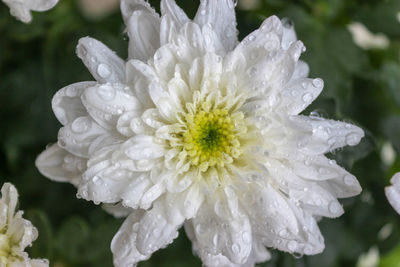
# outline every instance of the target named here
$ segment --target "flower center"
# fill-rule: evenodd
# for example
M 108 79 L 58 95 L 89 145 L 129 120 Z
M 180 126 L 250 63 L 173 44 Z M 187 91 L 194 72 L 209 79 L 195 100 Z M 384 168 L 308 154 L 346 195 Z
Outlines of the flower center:
M 223 167 L 226 163 L 230 163 L 242 153 L 235 125 L 244 125 L 243 113 L 236 112 L 229 116 L 227 109 L 216 109 L 207 111 L 201 110 L 194 114 L 190 113 L 185 115 L 186 125 L 186 130 L 183 135 L 183 146 L 189 156 L 191 164 L 199 167 L 201 171 L 206 171 L 210 167 L 216 165 Z

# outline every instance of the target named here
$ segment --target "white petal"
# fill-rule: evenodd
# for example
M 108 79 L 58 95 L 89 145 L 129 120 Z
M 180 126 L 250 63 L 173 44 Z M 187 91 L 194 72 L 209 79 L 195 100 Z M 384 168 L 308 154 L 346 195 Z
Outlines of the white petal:
M 290 46 L 293 43 L 297 41 L 297 39 L 296 32 L 295 32 L 293 24 L 288 20 L 284 21 L 282 19 L 283 32 L 282 39 L 282 43 L 281 45 L 284 50 L 287 50 Z
M 180 227 L 185 218 L 176 213 L 173 221 L 167 216 L 170 211 L 165 199 L 161 198 L 153 204 L 153 208 L 144 215 L 139 224 L 137 231 L 137 247 L 138 251 L 144 255 L 149 255 L 161 248 L 172 242 L 178 235 L 177 231 Z
M 15 2 L 11 1 L 2 1 L 5 3 L 9 6 L 10 10 L 10 14 L 15 17 L 21 21 L 25 23 L 27 23 L 31 22 L 32 18 L 32 16 L 28 7 L 22 3 Z
M 46 259 L 31 259 L 30 261 L 31 267 L 48 267 L 49 265 L 49 261 Z
M 102 208 L 108 213 L 112 215 L 116 218 L 124 218 L 129 216 L 134 210 L 131 208 L 126 207 L 121 204 L 123 203 L 106 203 L 102 205 Z
M 164 17 L 164 15 L 169 15 L 173 21 L 173 22 L 178 28 L 178 29 L 182 27 L 185 23 L 189 22 L 189 19 L 183 10 L 178 6 L 174 0 L 162 0 L 161 3 L 161 13 Z
M 154 53 L 160 46 L 160 21 L 158 17 L 154 13 L 147 10 L 138 10 L 133 12 L 129 19 L 127 23 L 127 30 L 129 37 L 129 59 L 137 59 L 146 62 Z
M 59 90 L 54 96 L 52 100 L 52 105 L 53 111 L 58 120 L 64 125 L 70 123 L 77 118 L 88 114 L 85 107 L 83 105 L 81 100 L 81 96 L 86 89 L 97 84 L 94 82 L 82 82 L 69 85 Z
M 149 96 L 148 90 L 149 84 L 153 81 L 158 81 L 158 77 L 152 68 L 146 64 L 138 60 L 129 60 L 126 67 L 127 69 L 127 84 L 131 85 L 135 95 L 144 106 L 148 108 L 155 107 Z
M 137 228 L 139 222 L 144 215 L 144 210 L 137 210 L 132 212 L 130 216 L 125 220 L 123 224 L 114 237 L 111 243 L 111 250 L 113 254 L 114 260 L 114 265 L 117 267 L 131 267 L 140 261 L 148 259 L 150 255 L 146 256 L 141 254 L 136 247 L 137 231 L 132 230 Z
M 303 111 L 307 107 L 316 99 L 321 92 L 324 84 L 323 80 L 319 79 L 301 78 L 303 79 L 292 80 L 280 94 L 281 96 L 281 101 L 277 108 L 290 115 L 296 115 Z
M 124 143 L 122 147 L 123 151 L 125 152 L 127 156 L 134 160 L 149 159 L 153 159 L 161 157 L 165 154 L 165 150 L 163 145 L 156 143 L 155 137 L 144 135 L 136 135 Z
M 248 195 L 244 198 L 242 203 L 246 203 L 248 212 L 251 217 L 254 235 L 263 240 L 264 245 L 268 247 L 272 247 L 292 253 L 296 252 L 309 255 L 320 253 L 324 249 L 323 238 L 313 217 L 284 198 L 282 194 L 269 186 L 263 188 L 252 186 Z
M 200 6 L 194 19 L 194 23 L 195 22 L 202 26 L 207 24 L 211 24 L 213 29 L 217 34 L 224 46 L 227 51 L 231 51 L 236 46 L 237 42 L 236 18 L 235 15 L 234 4 L 232 0 L 209 1 L 205 0 L 201 0 Z
M 143 0 L 121 0 L 120 9 L 121 7 L 121 12 L 126 25 L 131 16 L 134 12 L 139 10 L 146 11 L 152 13 L 155 17 L 159 16 L 157 14 L 147 1 Z
M 58 145 L 76 156 L 86 158 L 96 151 L 103 147 L 113 144 L 121 142 L 120 137 L 112 135 L 106 130 L 100 126 L 93 120 L 88 116 L 80 117 L 76 119 L 71 123 L 66 125 L 59 130 L 58 137 Z
M 101 42 L 89 37 L 85 37 L 80 39 L 76 49 L 77 54 L 79 58 L 81 58 L 86 67 L 88 68 L 92 75 L 98 82 L 103 83 L 111 82 L 112 83 L 116 82 L 116 83 L 125 81 L 125 62 L 119 57 L 111 50 Z
M 192 219 L 196 238 L 198 242 L 199 249 L 205 251 L 210 254 L 216 255 L 220 253 L 226 257 L 232 262 L 238 264 L 242 264 L 246 262 L 251 252 L 251 244 L 252 240 L 251 235 L 251 228 L 249 220 L 244 214 L 237 214 L 237 216 L 227 213 L 227 208 L 225 203 L 219 201 L 212 205 L 204 203 L 196 216 Z
M 348 145 L 353 146 L 357 145 L 365 134 L 362 129 L 352 124 L 338 121 L 324 119 L 317 117 L 295 116 L 290 116 L 290 127 L 294 128 L 293 136 L 290 142 L 293 148 L 298 147 L 296 148 L 305 154 L 312 155 L 323 154 Z
M 361 186 L 355 177 L 337 164 L 334 160 L 330 160 L 324 156 L 316 156 L 314 157 L 307 157 L 301 160 L 299 159 L 289 159 L 288 164 L 298 176 L 311 181 L 318 181 L 318 184 L 330 192 L 336 197 L 343 198 L 358 195 L 361 191 Z
M 50 146 L 37 157 L 35 164 L 41 174 L 55 181 L 62 182 L 69 182 L 77 186 L 81 178 L 82 173 L 86 168 L 86 159 L 79 157 L 75 156 L 64 149 L 60 148 L 56 143 Z
M 391 179 L 391 181 L 392 185 L 385 188 L 385 193 L 387 198 L 389 202 L 396 211 L 396 212 L 400 214 L 400 173 L 396 173 Z
M 1 228 L 5 227 L 4 221 L 3 221 L 5 218 L 5 224 L 9 220 L 14 217 L 15 209 L 17 205 L 18 201 L 18 193 L 15 187 L 10 183 L 4 183 L 1 189 L 1 196 L 0 203 L 5 204 L 6 206 L 7 207 L 1 210 L 2 214 L 5 210 L 6 213 L 4 217 L 2 215 L 1 220 L 2 223 L 0 224 Z
M 114 130 L 120 116 L 126 112 L 140 109 L 141 105 L 139 101 L 132 94 L 129 87 L 122 84 L 110 84 L 100 84 L 86 89 L 81 98 L 83 104 L 91 116 L 98 124 L 107 129 Z
M 29 5 L 31 10 L 36 11 L 46 11 L 54 7 L 58 2 L 58 0 L 30 0 L 25 2 Z

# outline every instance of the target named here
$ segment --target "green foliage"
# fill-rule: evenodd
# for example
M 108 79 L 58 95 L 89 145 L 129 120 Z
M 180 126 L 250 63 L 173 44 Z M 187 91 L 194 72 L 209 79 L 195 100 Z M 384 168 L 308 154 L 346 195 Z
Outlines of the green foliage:
M 366 136 L 358 147 L 342 149 L 329 155 L 358 177 L 364 190 L 361 196 L 342 200 L 346 213 L 339 219 L 324 219 L 319 223 L 326 240 L 326 250 L 318 256 L 296 258 L 291 255 L 275 251 L 270 262 L 260 265 L 287 267 L 297 266 L 332 267 L 355 266 L 359 256 L 374 246 L 379 248 L 381 255 L 380 267 L 400 267 L 400 218 L 388 204 L 383 191 L 393 173 L 400 171 L 400 68 L 398 55 L 400 46 L 400 27 L 397 15 L 400 10 L 400 0 L 314 0 L 263 0 L 256 10 L 237 10 L 238 22 L 241 38 L 257 28 L 263 19 L 273 14 L 290 19 L 295 25 L 298 38 L 305 43 L 307 50 L 302 59 L 309 63 L 312 77 L 322 77 L 326 84 L 322 94 L 308 109 L 305 114 L 315 111 L 324 117 L 353 122 L 365 129 Z M 58 89 L 77 81 L 91 80 L 90 74 L 75 55 L 75 47 L 80 37 L 89 36 L 99 39 L 123 57 L 127 56 L 127 42 L 123 33 L 124 27 L 118 11 L 100 20 L 93 21 L 84 17 L 75 0 L 62 0 L 53 10 L 42 13 L 35 13 L 33 22 L 27 26 L 11 17 L 6 5 L 0 4 L 0 182 L 9 181 L 15 184 L 21 196 L 20 207 L 26 211 L 26 216 L 39 229 L 40 235 L 29 253 L 34 257 L 49 258 L 53 266 L 112 266 L 112 257 L 109 247 L 112 238 L 122 222 L 108 215 L 99 207 L 75 197 L 76 191 L 71 185 L 52 182 L 40 175 L 34 165 L 35 158 L 50 142 L 55 142 L 59 125 L 51 111 L 51 98 Z M 169 247 L 154 254 L 152 258 L 138 266 L 201 266 L 200 260 L 192 255 L 190 243 L 181 230 L 179 238 Z M 371 31 L 385 33 L 391 40 L 387 49 L 362 50 L 354 42 L 346 26 L 353 21 L 363 22 Z M 396 151 L 395 163 L 382 161 L 381 148 L 384 143 L 390 143 Z M 199 1 L 179 0 L 179 4 L 193 17 Z M 384 238 L 378 234 L 384 226 L 390 224 L 392 231 Z M 151 4 L 158 6 L 159 1 L 155 0 Z

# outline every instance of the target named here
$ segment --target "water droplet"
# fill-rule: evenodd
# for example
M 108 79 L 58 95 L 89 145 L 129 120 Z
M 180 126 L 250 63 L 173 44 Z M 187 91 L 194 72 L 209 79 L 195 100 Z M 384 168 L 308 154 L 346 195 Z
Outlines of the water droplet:
M 360 135 L 359 135 L 355 133 L 351 133 L 346 136 L 346 141 L 347 145 L 352 146 L 353 146 L 357 145 L 360 141 Z
M 313 95 L 310 93 L 309 92 L 305 93 L 302 97 L 302 100 L 307 103 L 311 102 L 313 98 Z
M 329 211 L 333 214 L 338 214 L 341 210 L 340 204 L 334 201 L 332 201 L 329 205 L 328 210 L 329 208 Z
M 110 101 L 114 99 L 116 95 L 116 91 L 115 90 L 112 86 L 108 85 L 101 85 L 101 86 L 97 88 L 97 92 L 100 97 L 104 100 L 106 101 Z
M 217 234 L 216 233 L 213 237 L 213 245 L 215 246 L 219 245 L 218 244 L 219 235 Z
M 283 238 L 287 238 L 289 236 L 289 232 L 285 229 L 281 229 L 283 230 L 280 230 L 278 234 L 279 234 L 279 236 Z
M 242 234 L 242 239 L 244 243 L 250 243 L 252 238 L 251 239 L 251 235 L 250 232 L 244 231 Z
M 104 63 L 102 63 L 98 65 L 97 70 L 98 75 L 102 78 L 107 78 L 111 75 L 111 71 L 108 65 Z
M 351 176 L 347 174 L 346 174 L 343 179 L 344 183 L 349 186 L 352 186 L 356 184 L 355 179 Z
M 71 126 L 72 131 L 76 133 L 80 133 L 87 132 L 91 126 L 92 123 L 88 117 L 81 117 L 74 120 Z
M 234 243 L 231 248 L 233 253 L 236 254 L 238 254 L 240 252 L 240 248 L 239 244 Z
M 317 88 L 322 88 L 324 84 L 323 80 L 319 78 L 315 78 L 317 79 L 313 79 L 312 83 L 314 87 L 315 86 Z
M 67 154 L 64 158 L 64 163 L 69 164 L 73 162 L 74 161 L 74 157 L 73 156 L 68 154 L 68 156 Z
M 252 77 L 258 72 L 258 69 L 257 68 L 253 66 L 254 67 L 249 68 L 248 73 L 249 76 Z

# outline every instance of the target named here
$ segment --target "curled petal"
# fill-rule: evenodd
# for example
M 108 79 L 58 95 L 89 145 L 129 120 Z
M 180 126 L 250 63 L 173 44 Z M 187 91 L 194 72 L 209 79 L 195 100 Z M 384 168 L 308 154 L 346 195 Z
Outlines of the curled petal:
M 118 120 L 121 115 L 127 112 L 139 110 L 141 106 L 140 102 L 132 94 L 129 87 L 122 84 L 110 84 L 98 84 L 85 90 L 81 97 L 82 102 L 86 108 L 87 111 L 96 122 L 103 127 L 111 130 L 115 129 Z
M 127 31 L 130 39 L 129 42 L 129 59 L 137 59 L 146 62 L 154 53 L 156 49 L 160 47 L 160 21 L 158 17 L 154 15 L 154 13 L 147 10 L 138 10 L 133 12 L 129 19 L 127 23 Z
M 72 122 L 74 120 L 79 117 L 87 115 L 86 109 L 82 103 L 81 96 L 87 88 L 97 85 L 95 82 L 81 82 L 79 83 L 71 84 L 59 90 L 54 96 L 52 100 L 52 105 L 53 111 L 55 115 L 61 124 L 65 125 Z
M 58 145 L 74 155 L 80 157 L 87 158 L 93 153 L 103 147 L 113 144 L 121 142 L 121 140 L 116 136 L 112 136 L 110 133 L 100 126 L 88 116 L 80 117 L 74 120 L 72 123 L 68 124 L 59 130 L 58 139 Z
M 55 181 L 62 182 L 69 182 L 76 186 L 79 184 L 82 174 L 86 167 L 87 160 L 83 158 L 74 155 L 59 147 L 57 143 L 50 146 L 37 157 L 35 164 L 36 166 L 43 175 Z

